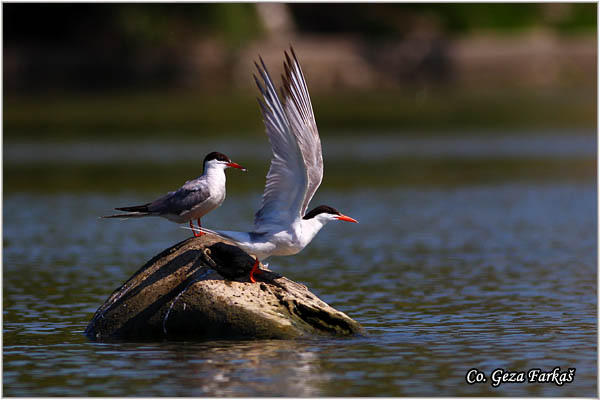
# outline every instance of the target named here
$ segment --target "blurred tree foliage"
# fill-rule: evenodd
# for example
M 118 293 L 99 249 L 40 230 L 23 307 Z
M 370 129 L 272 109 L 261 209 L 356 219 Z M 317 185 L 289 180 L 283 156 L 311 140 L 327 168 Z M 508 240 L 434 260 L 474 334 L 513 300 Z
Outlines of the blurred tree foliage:
M 5 4 L 4 11 L 4 40 L 10 43 L 21 43 L 29 41 L 43 42 L 77 42 L 95 37 L 99 40 L 105 39 L 107 35 L 118 38 L 129 45 L 175 45 L 193 33 L 213 34 L 231 43 L 242 43 L 257 36 L 261 30 L 254 5 L 250 3 L 212 3 L 200 4 L 180 3 L 166 4 L 162 3 L 148 4 L 30 4 Z
M 444 34 L 465 34 L 479 30 L 503 32 L 516 32 L 528 29 L 542 27 L 562 33 L 571 33 L 596 30 L 596 5 L 588 3 L 466 3 L 445 4 L 433 3 L 424 4 L 414 3 L 365 5 L 358 3 L 348 4 L 289 4 L 296 23 L 301 30 L 324 33 L 353 33 L 360 32 L 366 35 L 380 37 L 405 34 L 413 29 L 418 24 L 428 23 L 437 26 Z
M 159 44 L 173 45 L 194 33 L 212 34 L 227 44 L 236 45 L 242 45 L 262 32 L 253 3 L 232 3 L 186 4 L 179 3 L 175 4 L 125 4 L 117 8 L 116 26 L 131 39 L 141 42 L 151 42 Z
M 162 134 L 172 127 L 192 135 L 196 126 L 204 126 L 215 133 L 246 130 L 261 131 L 260 121 L 255 118 L 255 99 L 242 93 L 224 93 L 221 87 L 198 97 L 198 83 L 189 84 L 185 79 L 193 68 L 197 82 L 212 82 L 214 76 L 225 76 L 222 82 L 230 82 L 235 72 L 227 69 L 232 63 L 227 58 L 253 41 L 270 34 L 255 3 L 4 3 L 3 8 L 4 59 L 3 64 L 5 137 L 50 133 L 67 136 L 88 132 L 126 131 Z M 400 3 L 334 3 L 286 3 L 297 36 L 308 36 L 317 42 L 327 34 L 384 42 L 427 31 L 443 37 L 477 34 L 484 32 L 516 34 L 536 28 L 559 34 L 586 33 L 588 37 L 596 32 L 596 4 L 592 3 Z M 596 123 L 595 82 L 585 86 L 585 93 L 575 92 L 568 94 L 560 87 L 551 94 L 517 92 L 505 96 L 495 93 L 484 98 L 480 93 L 431 92 L 430 97 L 440 101 L 421 102 L 411 89 L 388 96 L 384 93 L 358 93 L 356 101 L 344 95 L 335 95 L 321 102 L 320 123 L 346 129 L 381 123 L 381 129 L 402 124 L 417 130 L 433 130 L 460 124 L 477 128 L 509 121 L 521 127 L 556 126 L 590 126 Z M 220 61 L 202 70 L 202 58 Z M 520 99 L 527 103 L 527 112 L 514 108 Z M 256 126 L 248 127 L 247 120 L 255 121 Z M 202 41 L 211 43 L 198 49 Z
M 229 3 L 113 4 L 58 4 L 12 3 L 4 5 L 4 41 L 10 43 L 34 40 L 41 43 L 76 41 L 94 36 L 101 38 L 108 35 L 120 38 L 130 45 L 173 45 L 186 40 L 190 33 L 202 33 L 214 35 L 221 38 L 230 45 L 237 46 L 260 35 L 262 28 L 254 3 Z M 594 30 L 596 26 L 596 3 L 489 3 L 423 4 L 413 3 L 391 4 L 387 3 L 373 4 L 350 3 L 346 4 L 303 4 L 293 3 L 288 5 L 295 24 L 301 32 L 340 33 L 350 33 L 371 36 L 401 35 L 414 28 L 415 24 L 430 21 L 448 34 L 462 34 L 482 29 L 509 32 L 538 27 L 543 27 L 565 33 Z

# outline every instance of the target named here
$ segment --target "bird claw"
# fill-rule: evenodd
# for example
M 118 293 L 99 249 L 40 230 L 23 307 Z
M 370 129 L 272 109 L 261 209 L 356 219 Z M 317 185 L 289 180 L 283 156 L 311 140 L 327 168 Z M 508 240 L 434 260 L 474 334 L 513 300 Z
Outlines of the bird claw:
M 200 219 L 197 219 L 198 223 L 199 229 L 196 229 L 193 224 L 191 220 L 189 222 L 190 228 L 192 231 L 194 237 L 199 237 L 205 235 L 205 234 L 201 229 Z
M 258 268 L 258 266 L 260 262 L 258 258 L 257 257 L 251 271 L 250 272 L 249 279 L 251 283 L 256 283 L 254 276 L 260 274 L 264 272 Z

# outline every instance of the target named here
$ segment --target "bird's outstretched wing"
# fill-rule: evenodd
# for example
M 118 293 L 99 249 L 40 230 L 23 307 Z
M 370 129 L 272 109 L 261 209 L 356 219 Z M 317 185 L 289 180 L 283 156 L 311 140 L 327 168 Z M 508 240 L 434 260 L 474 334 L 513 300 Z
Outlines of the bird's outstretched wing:
M 308 90 L 304 76 L 294 50 L 290 48 L 293 60 L 285 52 L 286 60 L 284 64 L 285 73 L 283 77 L 285 93 L 284 108 L 295 135 L 305 163 L 308 182 L 303 204 L 300 213 L 301 218 L 305 214 L 309 203 L 321 183 L 323 176 L 323 163 L 321 143 Z
M 262 232 L 287 226 L 297 219 L 303 216 L 310 201 L 321 182 L 323 173 L 323 166 L 320 140 L 306 84 L 299 63 L 292 49 L 293 60 L 286 54 L 284 84 L 282 91 L 284 101 L 282 105 L 262 58 L 260 66 L 256 64 L 262 82 L 255 76 L 256 83 L 264 98 L 264 102 L 259 101 L 273 154 L 260 209 L 255 215 L 254 232 Z

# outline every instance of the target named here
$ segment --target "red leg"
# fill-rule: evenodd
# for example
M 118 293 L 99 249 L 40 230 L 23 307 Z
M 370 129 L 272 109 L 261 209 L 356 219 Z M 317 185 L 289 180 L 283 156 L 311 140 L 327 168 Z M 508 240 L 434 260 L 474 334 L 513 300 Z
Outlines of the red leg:
M 200 218 L 197 219 L 198 227 L 201 228 L 201 223 Z M 200 231 L 198 236 L 202 236 L 206 234 L 205 233 L 201 231 Z
M 201 234 L 197 234 L 195 227 L 194 228 L 193 224 L 191 220 L 189 222 L 190 226 L 192 229 L 193 235 L 194 237 L 198 237 L 202 235 Z
M 249 278 L 252 283 L 256 283 L 256 281 L 254 278 L 255 273 L 257 275 L 263 273 L 263 271 L 258 268 L 259 262 L 260 262 L 258 258 L 256 258 L 255 262 L 251 271 L 250 274 Z

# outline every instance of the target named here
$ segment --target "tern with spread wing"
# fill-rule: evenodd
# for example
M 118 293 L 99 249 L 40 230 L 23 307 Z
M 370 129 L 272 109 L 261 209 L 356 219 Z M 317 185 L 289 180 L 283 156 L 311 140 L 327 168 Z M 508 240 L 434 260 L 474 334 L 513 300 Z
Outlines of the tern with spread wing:
M 107 216 L 101 218 L 119 218 L 124 219 L 151 216 L 160 216 L 179 224 L 189 221 L 190 227 L 194 228 L 192 221 L 197 220 L 198 226 L 201 227 L 200 218 L 221 205 L 226 197 L 226 183 L 225 168 L 235 168 L 247 171 L 240 165 L 233 162 L 224 154 L 217 152 L 211 152 L 205 158 L 203 164 L 204 170 L 203 175 L 193 180 L 188 181 L 180 188 L 161 197 L 150 203 L 137 206 L 124 207 L 115 209 L 126 213 Z M 202 236 L 202 232 L 197 233 L 193 228 L 193 236 Z
M 265 102 L 259 101 L 273 154 L 267 177 L 260 210 L 255 215 L 254 226 L 252 232 L 218 231 L 202 230 L 232 241 L 245 251 L 256 256 L 256 261 L 249 276 L 252 283 L 256 282 L 254 276 L 262 271 L 258 270 L 259 260 L 263 260 L 270 256 L 284 256 L 296 254 L 309 244 L 322 227 L 330 221 L 336 220 L 358 222 L 329 206 L 320 206 L 306 213 L 308 205 L 320 184 L 323 176 L 323 163 L 320 139 L 316 124 L 308 91 L 302 71 L 293 49 L 291 49 L 292 59 L 286 52 L 285 56 L 282 94 L 283 102 L 281 102 L 262 58 L 260 66 L 255 63 L 261 80 L 254 76 Z

